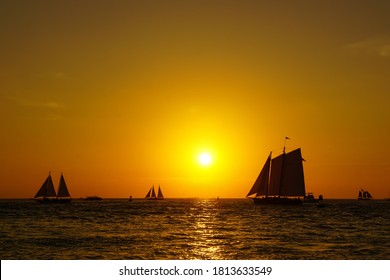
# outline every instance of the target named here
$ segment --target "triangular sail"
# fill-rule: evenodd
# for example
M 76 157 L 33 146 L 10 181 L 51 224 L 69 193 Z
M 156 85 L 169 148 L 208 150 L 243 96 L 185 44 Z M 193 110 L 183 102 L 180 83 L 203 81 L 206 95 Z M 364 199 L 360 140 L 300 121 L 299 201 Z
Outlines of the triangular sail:
M 151 196 L 149 197 L 153 198 L 156 198 L 156 193 L 155 192 L 154 185 L 151 190 Z
M 256 196 L 262 195 L 266 195 L 267 193 L 268 188 L 269 174 L 271 159 L 271 154 L 270 154 L 265 163 L 260 173 L 251 189 L 247 195 L 247 197 L 253 194 L 256 194 Z
M 62 172 L 61 175 L 59 185 L 57 197 L 70 197 L 70 195 L 65 181 Z
M 50 173 L 49 174 L 49 175 L 39 190 L 35 196 L 35 198 L 40 197 L 56 197 L 56 193 L 54 187 Z
M 363 193 L 362 197 L 365 199 L 371 199 L 372 198 L 371 194 L 367 191 L 362 189 L 362 193 Z
M 152 188 L 151 190 L 150 188 L 148 192 L 145 197 L 145 198 L 149 198 L 151 193 Z
M 163 195 L 160 187 L 159 185 L 158 191 L 157 198 L 163 198 Z

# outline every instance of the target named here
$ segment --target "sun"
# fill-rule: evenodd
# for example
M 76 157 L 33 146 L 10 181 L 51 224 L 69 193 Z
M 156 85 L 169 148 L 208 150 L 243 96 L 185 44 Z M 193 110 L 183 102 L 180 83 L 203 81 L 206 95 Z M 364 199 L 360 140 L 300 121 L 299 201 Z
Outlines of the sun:
M 212 158 L 210 154 L 206 152 L 204 152 L 200 154 L 198 158 L 199 163 L 203 166 L 207 166 L 211 164 L 212 160 Z

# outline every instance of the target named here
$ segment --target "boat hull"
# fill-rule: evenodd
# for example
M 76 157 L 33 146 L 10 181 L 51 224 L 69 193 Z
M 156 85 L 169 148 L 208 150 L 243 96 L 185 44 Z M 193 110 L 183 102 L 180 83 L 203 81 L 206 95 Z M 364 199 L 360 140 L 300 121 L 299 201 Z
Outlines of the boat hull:
M 55 203 L 60 204 L 70 203 L 71 201 L 71 199 L 65 199 L 49 198 L 45 198 L 41 199 L 34 199 L 38 202 L 42 204 L 51 204 Z
M 263 198 L 252 198 L 255 204 L 266 205 L 300 205 L 303 203 L 301 199 L 297 198 L 273 197 L 265 197 Z
M 313 198 L 309 199 L 306 199 L 306 197 L 303 201 L 303 203 L 308 204 L 314 204 L 319 203 L 320 200 L 318 199 Z

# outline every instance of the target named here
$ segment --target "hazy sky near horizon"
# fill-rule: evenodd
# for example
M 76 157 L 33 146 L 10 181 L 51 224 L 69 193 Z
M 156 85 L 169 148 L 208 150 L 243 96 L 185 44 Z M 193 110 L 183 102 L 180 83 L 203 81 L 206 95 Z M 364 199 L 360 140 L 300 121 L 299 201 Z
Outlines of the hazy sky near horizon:
M 285 135 L 292 139 L 286 142 L 287 150 L 301 146 L 305 164 L 306 190 L 334 198 L 355 198 L 360 187 L 367 188 L 375 198 L 390 197 L 390 148 L 388 144 L 390 112 L 390 1 L 330 1 L 227 1 L 159 1 L 155 0 L 125 1 L 55 1 L 2 0 L 0 4 L 0 164 L 0 198 L 33 197 L 51 170 L 55 184 L 63 171 L 72 196 L 99 195 L 106 197 L 143 197 L 152 185 L 161 185 L 166 197 L 245 197 L 271 150 L 277 154 L 282 151 Z M 213 160 L 209 166 L 201 166 L 197 159 L 200 152 L 208 152 Z

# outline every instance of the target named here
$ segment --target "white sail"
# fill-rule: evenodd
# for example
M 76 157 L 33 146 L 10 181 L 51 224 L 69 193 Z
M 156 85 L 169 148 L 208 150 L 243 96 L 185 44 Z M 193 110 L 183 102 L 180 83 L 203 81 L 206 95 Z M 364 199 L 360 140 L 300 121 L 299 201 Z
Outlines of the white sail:
M 271 159 L 271 154 L 270 154 L 265 163 L 261 171 L 254 184 L 247 195 L 247 197 L 251 195 L 256 194 L 256 196 L 262 195 L 266 195 L 267 194 L 269 178 L 269 174 Z
M 62 172 L 61 175 L 59 185 L 57 196 L 58 197 L 64 198 L 68 198 L 70 197 L 70 193 L 69 192 L 65 181 Z
M 35 196 L 35 198 L 42 197 L 56 197 L 56 193 L 54 187 L 51 176 L 50 172 L 49 175 L 39 190 Z

